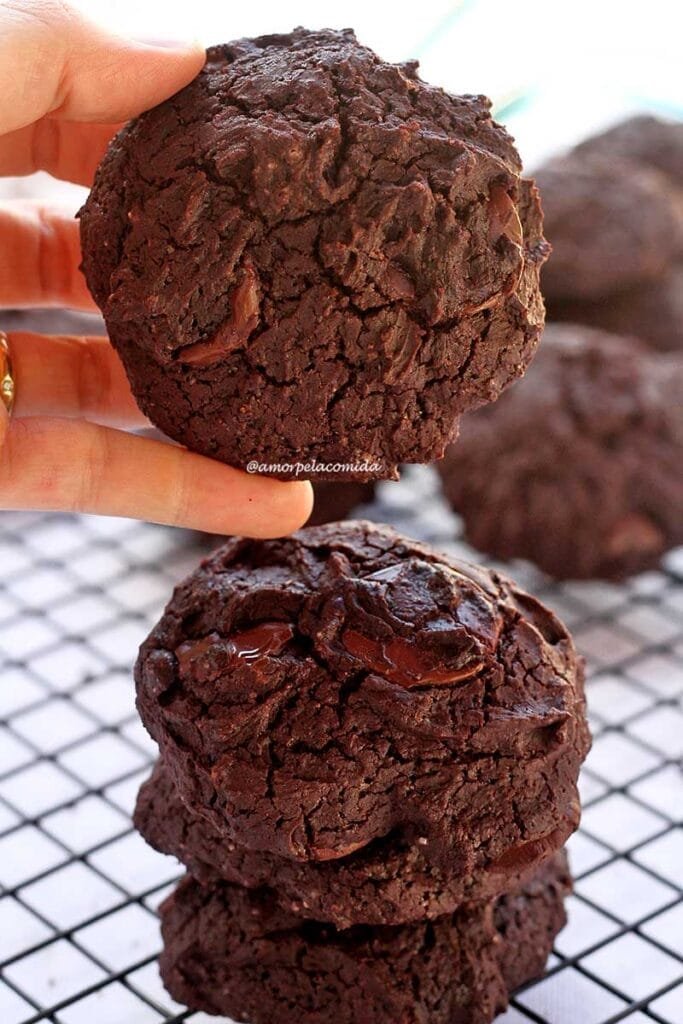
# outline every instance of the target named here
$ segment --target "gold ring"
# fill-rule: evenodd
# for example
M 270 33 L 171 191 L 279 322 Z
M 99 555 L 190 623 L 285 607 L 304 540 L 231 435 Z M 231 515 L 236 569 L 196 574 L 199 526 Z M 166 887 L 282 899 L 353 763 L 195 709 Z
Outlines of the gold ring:
M 12 364 L 9 347 L 8 337 L 4 332 L 0 331 L 0 399 L 8 412 L 11 416 L 14 404 L 16 388 L 12 372 Z

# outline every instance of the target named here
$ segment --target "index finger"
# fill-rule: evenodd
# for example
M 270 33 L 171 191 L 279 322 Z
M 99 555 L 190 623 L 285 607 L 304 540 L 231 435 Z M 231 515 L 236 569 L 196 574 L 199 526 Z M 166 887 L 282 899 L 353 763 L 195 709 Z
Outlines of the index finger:
M 281 537 L 302 525 L 310 513 L 312 501 L 311 485 L 302 481 L 284 482 L 248 474 L 177 446 L 85 422 L 50 418 L 8 419 L 4 406 L 0 402 L 0 509 L 63 510 L 128 517 L 221 534 L 241 534 L 254 537 Z

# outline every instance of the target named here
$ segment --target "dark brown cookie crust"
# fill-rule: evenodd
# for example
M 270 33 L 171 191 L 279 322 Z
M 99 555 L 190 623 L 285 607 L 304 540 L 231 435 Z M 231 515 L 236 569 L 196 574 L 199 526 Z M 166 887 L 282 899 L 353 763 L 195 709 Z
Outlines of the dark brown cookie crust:
M 258 542 L 237 539 L 228 543 L 177 589 L 163 617 L 141 649 L 136 669 L 138 706 L 184 801 L 204 816 L 220 835 L 244 848 L 304 862 L 344 859 L 391 835 L 423 848 L 424 861 L 452 874 L 451 905 L 474 890 L 497 891 L 559 847 L 578 824 L 576 778 L 587 747 L 582 668 L 567 631 L 553 615 L 503 577 L 448 558 L 383 526 L 349 522 L 304 530 L 285 540 Z
M 542 273 L 542 287 L 549 304 L 557 300 L 594 300 L 658 279 L 683 251 L 683 223 L 681 219 L 681 196 L 668 179 L 653 169 L 632 162 L 584 154 L 553 160 L 538 170 L 537 181 L 542 194 L 546 233 L 552 247 L 552 256 Z
M 259 1024 L 384 1024 L 489 1024 L 506 1006 L 510 990 L 541 974 L 555 936 L 565 922 L 563 899 L 570 887 L 565 858 L 560 853 L 520 890 L 493 902 L 466 905 L 456 912 L 434 921 L 394 927 L 358 927 L 345 931 L 298 918 L 278 907 L 268 890 L 249 891 L 223 883 L 207 890 L 188 876 L 160 909 L 165 948 L 161 958 L 161 976 L 174 999 L 193 1008 Z
M 547 326 L 540 351 L 527 376 L 493 407 L 466 418 L 459 443 L 451 448 L 440 469 L 446 494 L 465 521 L 466 537 L 476 548 L 502 559 L 527 558 L 558 578 L 601 577 L 615 579 L 656 566 L 663 552 L 683 541 L 683 481 L 680 470 L 683 460 L 683 358 L 649 353 L 635 341 L 581 326 L 552 324 Z
M 537 276 L 546 254 L 536 193 L 520 176 L 520 162 L 509 135 L 491 119 L 485 97 L 453 97 L 419 81 L 415 64 L 389 65 L 358 44 L 352 32 L 298 30 L 288 35 L 263 37 L 211 48 L 204 71 L 186 89 L 129 124 L 112 143 L 81 216 L 83 268 L 143 411 L 168 435 L 203 453 L 242 467 L 250 463 L 378 463 L 381 469 L 356 471 L 357 479 L 391 477 L 400 462 L 425 462 L 440 456 L 455 433 L 460 412 L 491 400 L 523 371 L 536 346 L 544 318 Z
M 134 816 L 135 827 L 157 851 L 177 857 L 200 883 L 211 886 L 222 880 L 252 889 L 271 886 L 274 898 L 284 910 L 345 928 L 357 924 L 395 924 L 437 917 L 453 911 L 464 899 L 489 898 L 532 874 L 536 865 L 520 863 L 516 873 L 509 864 L 499 873 L 489 870 L 479 877 L 462 878 L 451 865 L 431 862 L 420 844 L 395 834 L 374 841 L 356 853 L 337 860 L 303 862 L 266 852 L 249 850 L 222 836 L 203 816 L 184 804 L 163 761 L 159 761 L 150 779 L 141 787 Z

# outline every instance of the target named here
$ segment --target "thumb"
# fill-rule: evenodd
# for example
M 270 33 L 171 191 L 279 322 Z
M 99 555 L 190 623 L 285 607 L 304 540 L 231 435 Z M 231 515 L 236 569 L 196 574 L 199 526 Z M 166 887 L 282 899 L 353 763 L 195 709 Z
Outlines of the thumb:
M 80 12 L 59 0 L 0 0 L 0 134 L 23 127 L 47 115 L 73 121 L 112 123 L 123 121 L 160 102 L 187 84 L 199 71 L 205 59 L 204 49 L 197 43 L 157 44 L 140 42 L 112 34 L 89 20 Z

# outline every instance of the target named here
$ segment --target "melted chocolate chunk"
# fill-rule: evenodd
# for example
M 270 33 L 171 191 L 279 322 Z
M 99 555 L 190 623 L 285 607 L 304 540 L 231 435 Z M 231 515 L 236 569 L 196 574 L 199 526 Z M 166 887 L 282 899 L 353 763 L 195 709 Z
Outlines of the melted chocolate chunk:
M 378 673 L 391 681 L 407 688 L 434 685 L 448 685 L 471 677 L 483 667 L 483 661 L 471 662 L 459 668 L 447 668 L 425 663 L 411 641 L 401 638 L 394 638 L 384 642 L 374 640 L 352 630 L 347 630 L 342 637 L 342 642 L 348 651 L 368 668 Z
M 208 340 L 194 343 L 181 349 L 178 357 L 182 363 L 200 366 L 207 366 L 222 359 L 231 352 L 244 346 L 259 323 L 259 310 L 258 287 L 255 275 L 251 270 L 245 274 L 242 281 L 234 290 L 230 300 L 232 312 L 231 316 L 222 323 Z
M 230 639 L 230 644 L 234 647 L 238 658 L 248 662 L 253 662 L 270 655 L 279 655 L 294 634 L 294 629 L 290 624 L 279 622 L 264 622 L 235 634 Z

